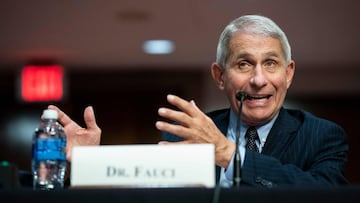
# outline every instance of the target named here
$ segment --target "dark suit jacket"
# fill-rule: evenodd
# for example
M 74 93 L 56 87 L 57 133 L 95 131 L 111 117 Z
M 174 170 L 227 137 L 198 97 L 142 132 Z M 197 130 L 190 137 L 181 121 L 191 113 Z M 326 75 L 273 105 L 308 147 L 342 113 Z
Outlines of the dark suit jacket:
M 346 134 L 342 128 L 334 123 L 317 117 L 305 111 L 294 110 L 290 110 L 282 108 L 276 121 L 270 131 L 261 153 L 259 153 L 247 150 L 241 172 L 242 180 L 242 185 L 271 187 L 283 185 L 335 185 L 348 184 L 344 174 L 344 167 L 347 161 L 348 146 Z M 230 109 L 224 109 L 208 113 L 208 115 L 214 122 L 224 135 L 226 135 L 229 122 L 229 117 Z M 178 136 L 167 133 L 163 133 L 163 140 L 174 142 L 182 140 Z M 219 179 L 220 168 L 217 167 L 217 182 Z

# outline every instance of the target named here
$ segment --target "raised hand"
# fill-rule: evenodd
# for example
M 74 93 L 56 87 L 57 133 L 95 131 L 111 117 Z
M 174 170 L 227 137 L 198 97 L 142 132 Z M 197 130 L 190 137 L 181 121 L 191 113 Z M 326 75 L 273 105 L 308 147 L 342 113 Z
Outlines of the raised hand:
M 73 146 L 97 145 L 101 144 L 100 143 L 101 133 L 101 129 L 97 126 L 94 112 L 92 107 L 88 106 L 84 111 L 84 119 L 86 128 L 81 127 L 62 111 L 57 107 L 53 105 L 49 105 L 47 108 L 57 110 L 59 117 L 59 122 L 64 126 L 64 130 L 67 138 L 66 152 L 67 160 L 71 162 L 71 157 Z
M 167 101 L 171 104 L 177 107 L 179 111 L 163 107 L 158 109 L 158 113 L 160 116 L 173 121 L 177 123 L 169 123 L 164 121 L 160 121 L 156 122 L 157 129 L 171 133 L 183 138 L 185 140 L 175 143 L 176 144 L 209 143 L 215 144 L 216 163 L 221 166 L 226 168 L 235 149 L 235 144 L 229 141 L 221 132 L 210 118 L 198 108 L 194 101 L 187 101 L 177 96 L 173 95 L 167 95 Z M 160 141 L 159 144 L 169 144 L 169 142 Z

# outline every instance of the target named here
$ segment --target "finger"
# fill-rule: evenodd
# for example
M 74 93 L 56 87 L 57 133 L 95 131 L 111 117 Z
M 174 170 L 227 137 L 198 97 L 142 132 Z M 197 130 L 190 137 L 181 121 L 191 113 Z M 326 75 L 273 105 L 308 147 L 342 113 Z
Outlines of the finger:
M 64 126 L 65 126 L 73 122 L 70 118 L 69 116 L 68 116 L 56 106 L 54 105 L 50 105 L 49 104 L 48 109 L 52 109 L 57 111 L 58 113 L 58 121 Z
M 197 105 L 196 104 L 194 100 L 191 100 L 190 102 L 194 108 L 198 111 L 201 111 Z
M 158 130 L 167 132 L 173 134 L 177 135 L 185 139 L 190 139 L 191 137 L 191 133 L 190 129 L 187 128 L 180 125 L 172 124 L 162 121 L 157 121 L 155 125 Z
M 179 108 L 179 109 L 192 117 L 196 115 L 198 109 L 194 108 L 194 105 L 187 101 L 177 96 L 169 94 L 167 97 L 167 101 L 171 104 Z
M 158 113 L 161 117 L 177 122 L 184 126 L 189 127 L 189 125 L 191 122 L 191 117 L 185 113 L 180 111 L 176 111 L 171 109 L 165 108 L 159 108 Z
M 85 108 L 84 113 L 84 120 L 86 125 L 88 129 L 91 129 L 98 128 L 95 117 L 94 111 L 92 106 L 89 106 Z

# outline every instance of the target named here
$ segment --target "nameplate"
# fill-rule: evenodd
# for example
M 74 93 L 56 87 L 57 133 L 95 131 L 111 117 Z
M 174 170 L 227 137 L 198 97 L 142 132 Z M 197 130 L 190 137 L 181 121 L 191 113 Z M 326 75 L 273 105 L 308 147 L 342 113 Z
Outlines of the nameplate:
M 71 173 L 71 186 L 74 187 L 205 187 L 210 188 L 215 186 L 215 167 L 214 146 L 210 144 L 197 144 L 165 145 L 150 144 L 148 145 L 122 145 L 90 146 L 74 147 L 72 156 Z

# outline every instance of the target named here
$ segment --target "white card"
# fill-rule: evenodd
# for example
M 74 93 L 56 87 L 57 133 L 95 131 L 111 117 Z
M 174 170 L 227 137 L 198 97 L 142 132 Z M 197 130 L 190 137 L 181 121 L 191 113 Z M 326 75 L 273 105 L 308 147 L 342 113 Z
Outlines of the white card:
M 148 145 L 116 145 L 90 146 L 74 147 L 72 156 L 71 173 L 71 186 L 74 187 L 205 187 L 210 188 L 215 186 L 215 157 L 214 146 L 210 144 L 192 144 L 170 145 L 162 145 L 150 144 Z

